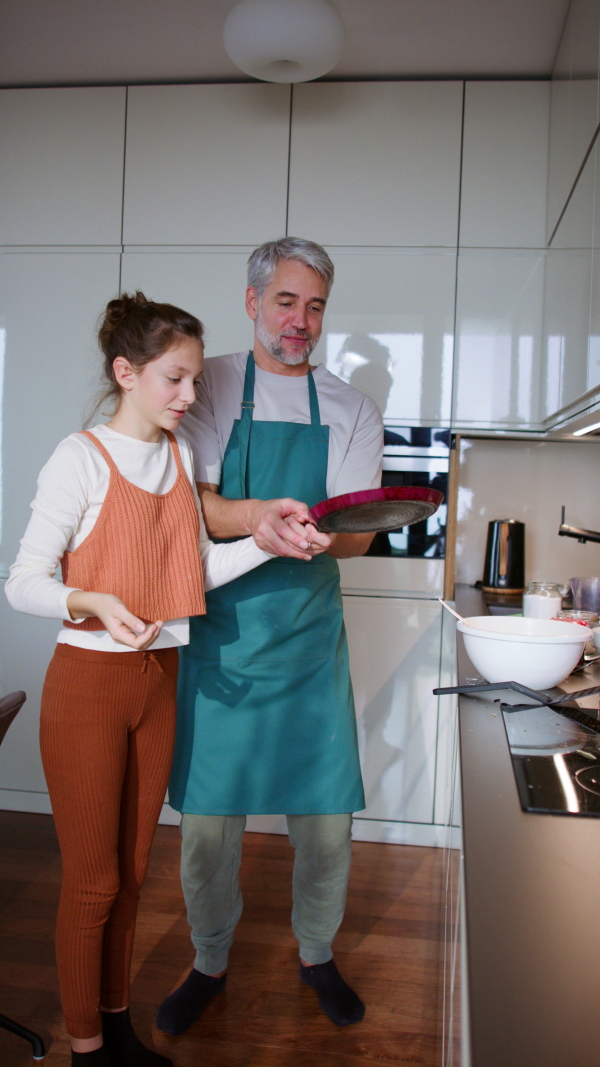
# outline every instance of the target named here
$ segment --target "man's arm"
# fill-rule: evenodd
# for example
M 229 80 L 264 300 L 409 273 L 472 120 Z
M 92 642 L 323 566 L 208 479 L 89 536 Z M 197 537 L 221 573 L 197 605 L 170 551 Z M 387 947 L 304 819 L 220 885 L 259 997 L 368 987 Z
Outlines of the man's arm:
M 255 499 L 231 500 L 218 495 L 218 485 L 198 482 L 197 487 L 209 536 L 220 538 L 252 536 L 260 548 L 275 555 L 310 560 L 312 556 L 328 550 L 332 544 L 332 539 L 329 535 L 319 532 L 311 524 L 309 541 L 303 524 L 310 523 L 310 515 L 305 504 L 290 498 L 263 501 Z
M 377 488 L 381 483 L 381 467 L 383 447 L 383 422 L 379 410 L 371 399 L 363 396 L 360 413 L 349 443 L 348 449 L 334 483 L 332 496 L 340 495 L 360 489 Z M 366 553 L 375 535 L 373 531 L 359 534 L 342 533 L 334 535 L 332 544 L 327 553 L 338 559 L 360 556 Z
M 369 533 L 351 534 L 344 534 L 342 533 L 333 535 L 333 543 L 327 551 L 330 556 L 340 559 L 360 556 L 366 553 L 375 535 L 374 533 L 368 532 Z

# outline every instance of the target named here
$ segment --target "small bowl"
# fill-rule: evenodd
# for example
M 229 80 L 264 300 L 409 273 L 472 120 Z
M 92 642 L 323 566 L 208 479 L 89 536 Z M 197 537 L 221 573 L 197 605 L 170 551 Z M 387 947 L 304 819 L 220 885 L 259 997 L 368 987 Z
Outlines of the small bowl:
M 596 651 L 600 653 L 600 627 L 595 627 L 592 631 L 594 647 L 595 647 Z
M 535 690 L 551 688 L 568 676 L 578 663 L 590 631 L 571 623 L 516 616 L 481 616 L 468 618 L 457 623 L 457 629 L 462 633 L 467 653 L 478 672 L 489 682 L 515 681 Z

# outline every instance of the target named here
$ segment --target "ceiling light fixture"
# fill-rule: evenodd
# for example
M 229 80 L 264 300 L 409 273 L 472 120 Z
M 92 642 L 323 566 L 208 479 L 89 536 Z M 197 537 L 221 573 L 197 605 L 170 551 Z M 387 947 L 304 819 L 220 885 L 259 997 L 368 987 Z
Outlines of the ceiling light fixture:
M 258 79 L 269 82 L 292 83 L 307 81 L 320 77 L 332 69 L 341 58 L 344 42 L 344 27 L 339 15 L 326 0 L 241 0 L 230 12 L 225 23 L 223 37 L 226 52 L 239 69 Z

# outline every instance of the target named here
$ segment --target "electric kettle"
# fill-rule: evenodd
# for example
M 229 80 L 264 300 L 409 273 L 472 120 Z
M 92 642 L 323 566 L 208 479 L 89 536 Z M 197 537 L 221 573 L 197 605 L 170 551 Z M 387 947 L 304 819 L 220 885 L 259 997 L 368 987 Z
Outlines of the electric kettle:
M 484 591 L 492 592 L 521 593 L 525 588 L 525 524 L 515 519 L 489 521 L 482 587 Z

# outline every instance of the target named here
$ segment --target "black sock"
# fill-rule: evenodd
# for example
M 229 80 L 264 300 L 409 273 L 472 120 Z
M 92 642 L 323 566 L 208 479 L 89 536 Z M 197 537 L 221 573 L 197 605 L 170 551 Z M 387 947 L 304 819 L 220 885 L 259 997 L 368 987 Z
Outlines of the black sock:
M 224 989 L 226 982 L 226 974 L 216 977 L 204 974 L 194 968 L 180 986 L 162 1002 L 157 1011 L 155 1024 L 158 1029 L 172 1036 L 180 1035 L 186 1032 L 200 1016 L 208 1001 Z
M 130 1019 L 129 1009 L 116 1012 L 101 1011 L 103 1040 L 111 1067 L 173 1067 L 172 1061 L 156 1052 L 145 1047 L 134 1032 Z
M 72 1050 L 71 1055 L 71 1063 L 72 1067 L 112 1067 L 106 1051 L 106 1050 L 103 1046 L 90 1052 L 83 1053 L 79 1053 Z
M 358 996 L 347 984 L 338 972 L 335 962 L 331 959 L 327 963 L 310 966 L 305 966 L 300 962 L 300 976 L 303 982 L 314 989 L 317 993 L 320 1005 L 323 1011 L 336 1025 L 341 1026 L 360 1022 L 364 1016 L 365 1006 Z

